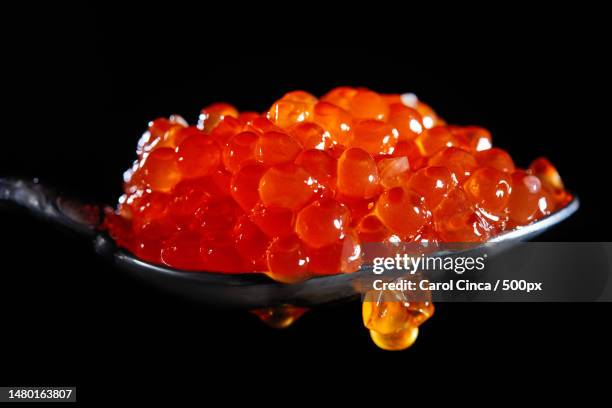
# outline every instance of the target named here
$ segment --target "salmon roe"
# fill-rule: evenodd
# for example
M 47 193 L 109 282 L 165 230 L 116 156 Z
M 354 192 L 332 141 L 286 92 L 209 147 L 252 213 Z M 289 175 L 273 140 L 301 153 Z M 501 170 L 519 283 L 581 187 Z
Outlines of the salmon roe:
M 241 112 L 227 103 L 215 103 L 201 110 L 198 123 L 192 127 L 179 115 L 153 120 L 138 142 L 136 163 L 124 174 L 124 191 L 116 211 L 108 211 L 105 225 L 117 244 L 144 260 L 178 269 L 235 273 L 262 272 L 281 282 L 294 282 L 318 275 L 353 272 L 361 268 L 361 245 L 366 242 L 482 242 L 503 231 L 533 222 L 566 205 L 571 198 L 553 164 L 541 157 L 526 168 L 518 168 L 507 151 L 493 146 L 491 133 L 482 127 L 449 125 L 429 106 L 412 94 L 384 95 L 365 88 L 339 87 L 318 98 L 304 91 L 288 92 L 263 113 Z M 400 348 L 414 340 L 419 322 L 399 323 L 375 320 L 391 305 L 380 303 L 367 310 L 367 323 L 375 342 L 385 348 Z M 387 324 L 401 329 L 388 331 Z M 399 314 L 407 322 L 413 317 Z
M 402 350 L 408 348 L 416 341 L 418 334 L 418 328 L 434 314 L 434 305 L 430 300 L 416 301 L 409 301 L 401 291 L 371 291 L 366 292 L 362 306 L 362 315 L 364 326 L 369 329 L 372 340 L 380 348 L 386 350 Z

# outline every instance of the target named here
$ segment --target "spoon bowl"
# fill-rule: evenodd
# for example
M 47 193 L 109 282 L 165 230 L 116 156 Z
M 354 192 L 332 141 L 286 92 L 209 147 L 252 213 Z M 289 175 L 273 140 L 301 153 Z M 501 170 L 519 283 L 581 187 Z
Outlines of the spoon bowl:
M 196 301 L 222 307 L 250 309 L 287 304 L 302 306 L 314 306 L 359 296 L 359 280 L 372 273 L 371 265 L 365 265 L 355 273 L 315 277 L 298 283 L 290 284 L 279 283 L 260 273 L 229 274 L 225 273 L 182 271 L 140 260 L 127 251 L 117 247 L 112 239 L 98 228 L 102 219 L 101 206 L 84 205 L 78 201 L 66 198 L 39 184 L 37 180 L 5 179 L 0 178 L 0 201 L 9 202 L 28 210 L 35 215 L 92 239 L 96 252 L 130 274 L 153 285 Z M 533 238 L 558 224 L 576 212 L 580 206 L 579 199 L 575 196 L 566 206 L 545 217 L 530 224 L 498 235 L 486 242 L 471 246 L 460 253 L 485 251 L 491 256 L 510 249 L 519 243 Z M 431 257 L 453 255 L 459 252 L 441 250 L 427 254 Z

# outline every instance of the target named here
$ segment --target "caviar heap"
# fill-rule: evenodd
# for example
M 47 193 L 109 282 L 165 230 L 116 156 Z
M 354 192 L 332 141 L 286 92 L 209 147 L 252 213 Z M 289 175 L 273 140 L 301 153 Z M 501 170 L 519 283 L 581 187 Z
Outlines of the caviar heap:
M 544 158 L 537 159 L 527 169 L 517 168 L 507 151 L 492 147 L 491 133 L 481 127 L 448 125 L 427 105 L 411 94 L 398 95 L 380 94 L 364 88 L 339 87 L 320 98 L 299 90 L 285 95 L 262 114 L 241 111 L 223 102 L 203 108 L 197 125 L 191 126 L 179 115 L 153 120 L 137 145 L 138 158 L 124 176 L 124 191 L 116 211 L 108 211 L 105 225 L 116 242 L 143 260 L 185 270 L 235 273 L 262 272 L 281 282 L 296 282 L 312 276 L 352 272 L 359 269 L 363 242 L 481 242 L 506 230 L 528 224 L 564 206 L 570 199 L 555 168 Z

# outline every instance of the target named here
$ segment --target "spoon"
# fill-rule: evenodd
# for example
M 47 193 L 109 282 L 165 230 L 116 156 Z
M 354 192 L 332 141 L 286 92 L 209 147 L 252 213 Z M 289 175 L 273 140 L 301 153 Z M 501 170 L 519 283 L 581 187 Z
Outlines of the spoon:
M 182 271 L 140 260 L 126 250 L 117 247 L 111 237 L 99 228 L 102 218 L 101 207 L 83 204 L 78 201 L 63 196 L 40 184 L 37 179 L 31 180 L 0 178 L 0 203 L 7 202 L 26 209 L 36 216 L 93 240 L 95 251 L 129 273 L 156 286 L 188 298 L 216 306 L 251 309 L 286 304 L 301 306 L 314 306 L 359 296 L 358 279 L 371 272 L 372 267 L 366 265 L 354 273 L 315 277 L 299 283 L 291 284 L 278 283 L 261 273 L 230 274 L 207 272 Z M 518 243 L 535 237 L 569 217 L 579 208 L 579 200 L 575 196 L 566 206 L 543 218 L 526 226 L 500 234 L 486 242 L 469 247 L 470 252 L 486 250 L 489 255 L 508 250 Z M 449 254 L 448 250 L 428 253 L 428 256 L 445 256 Z

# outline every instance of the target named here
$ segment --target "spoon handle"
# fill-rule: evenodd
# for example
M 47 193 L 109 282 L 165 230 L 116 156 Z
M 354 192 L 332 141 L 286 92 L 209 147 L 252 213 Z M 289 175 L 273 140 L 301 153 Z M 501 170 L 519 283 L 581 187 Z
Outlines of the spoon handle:
M 77 201 L 63 196 L 52 189 L 39 184 L 37 179 L 32 180 L 13 178 L 0 178 L 0 203 L 8 202 L 25 209 L 44 220 L 84 235 L 93 237 L 102 219 L 100 207 L 81 203 Z

